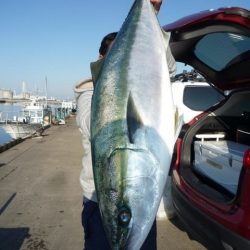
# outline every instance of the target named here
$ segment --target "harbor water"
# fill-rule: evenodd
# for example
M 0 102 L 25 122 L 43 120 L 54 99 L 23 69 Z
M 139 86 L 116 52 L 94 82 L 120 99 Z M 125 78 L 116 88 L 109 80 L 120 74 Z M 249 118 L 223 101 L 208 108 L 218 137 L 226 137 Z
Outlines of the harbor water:
M 6 133 L 5 132 L 1 127 L 0 129 L 0 145 L 1 145 L 9 142 L 13 139 Z
M 5 103 L 1 103 L 0 106 L 0 120 L 9 119 L 13 119 L 14 116 L 18 116 L 18 115 L 23 107 L 22 105 L 14 103 L 14 104 Z M 8 134 L 0 127 L 0 145 L 10 142 L 12 139 L 10 135 Z

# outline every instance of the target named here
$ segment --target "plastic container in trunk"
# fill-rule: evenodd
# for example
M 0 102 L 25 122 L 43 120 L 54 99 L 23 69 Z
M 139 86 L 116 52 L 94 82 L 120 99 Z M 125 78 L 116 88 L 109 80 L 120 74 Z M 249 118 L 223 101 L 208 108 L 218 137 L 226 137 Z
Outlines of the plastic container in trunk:
M 239 179 L 240 173 L 242 168 L 244 152 L 249 148 L 249 146 L 230 141 L 222 140 L 224 141 L 195 141 L 194 145 L 195 155 L 194 166 L 194 170 L 205 176 L 217 184 L 221 186 L 230 192 L 236 195 Z

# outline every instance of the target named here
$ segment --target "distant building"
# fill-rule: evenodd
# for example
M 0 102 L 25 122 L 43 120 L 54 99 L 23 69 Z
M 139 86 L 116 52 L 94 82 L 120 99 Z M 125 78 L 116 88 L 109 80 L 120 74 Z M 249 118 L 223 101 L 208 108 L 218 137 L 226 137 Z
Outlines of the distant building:
M 30 93 L 26 92 L 23 92 L 18 95 L 14 96 L 15 99 L 30 99 Z
M 30 93 L 26 92 L 22 92 L 21 95 L 23 99 L 30 99 Z
M 46 96 L 36 95 L 34 95 L 30 94 L 29 99 L 35 101 L 46 101 L 47 100 Z
M 0 89 L 0 99 L 13 99 L 13 91 L 10 90 Z
M 73 109 L 74 108 L 74 104 L 73 101 L 63 101 L 61 105 L 62 109 L 63 108 Z

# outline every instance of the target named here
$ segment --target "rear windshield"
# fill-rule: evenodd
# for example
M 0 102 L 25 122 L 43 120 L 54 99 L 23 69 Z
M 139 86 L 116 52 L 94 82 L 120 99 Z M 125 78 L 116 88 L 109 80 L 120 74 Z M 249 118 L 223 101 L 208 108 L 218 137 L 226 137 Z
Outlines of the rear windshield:
M 245 53 L 249 53 L 250 49 L 250 38 L 246 36 L 232 33 L 222 32 L 212 33 L 207 35 L 200 40 L 197 44 L 194 52 L 198 59 L 199 59 L 213 69 L 217 71 L 221 71 L 228 66 L 234 61 Z
M 207 109 L 224 99 L 224 96 L 210 86 L 186 86 L 184 90 L 183 97 L 183 101 L 184 105 L 191 109 L 195 111 L 202 111 Z

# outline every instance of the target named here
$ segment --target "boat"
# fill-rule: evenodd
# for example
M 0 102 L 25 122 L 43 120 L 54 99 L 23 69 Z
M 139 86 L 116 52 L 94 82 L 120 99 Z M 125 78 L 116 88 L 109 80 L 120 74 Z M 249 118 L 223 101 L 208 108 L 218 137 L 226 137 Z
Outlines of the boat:
M 54 124 L 62 125 L 66 124 L 66 118 L 72 114 L 75 114 L 76 110 L 76 103 L 73 101 L 67 101 L 63 100 L 61 106 L 62 107 L 59 107 L 55 108 L 55 112 L 54 120 Z
M 21 110 L 20 115 L 21 116 L 17 117 L 17 121 L 26 124 L 39 124 L 46 125 L 50 124 L 51 120 L 52 112 L 50 107 L 46 104 L 44 104 L 36 100 L 32 100 L 32 102 L 26 106 Z
M 47 104 L 40 103 L 38 100 L 32 100 L 29 104 L 24 107 L 17 116 L 14 116 L 10 119 L 3 119 L 3 116 L 0 121 L 0 125 L 3 130 L 7 133 L 14 139 L 22 138 L 24 139 L 31 136 L 37 135 L 41 135 L 45 129 L 49 127 L 51 122 L 52 113 L 51 108 L 47 106 Z M 8 117 L 10 116 L 5 116 Z
M 8 134 L 10 135 L 12 139 L 16 139 L 20 138 L 25 139 L 32 136 L 38 136 L 42 135 L 42 134 L 45 129 L 41 124 L 33 124 L 15 123 L 0 123 L 0 127 Z

